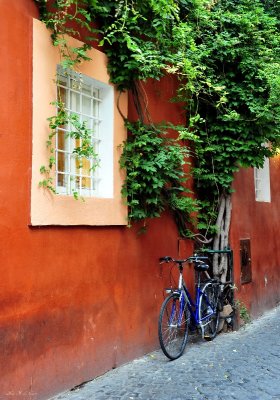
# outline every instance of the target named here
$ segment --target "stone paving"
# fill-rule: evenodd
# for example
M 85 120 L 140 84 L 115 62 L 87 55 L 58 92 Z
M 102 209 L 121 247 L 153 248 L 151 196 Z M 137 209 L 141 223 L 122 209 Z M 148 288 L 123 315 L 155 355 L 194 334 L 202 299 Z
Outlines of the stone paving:
M 197 337 L 192 338 L 181 358 L 171 362 L 159 350 L 109 372 L 79 388 L 56 396 L 51 400 L 135 400 L 139 399 L 154 400 L 280 400 L 280 306 L 266 313 L 260 318 L 242 328 L 238 332 L 224 333 L 217 336 L 213 342 L 207 342 Z

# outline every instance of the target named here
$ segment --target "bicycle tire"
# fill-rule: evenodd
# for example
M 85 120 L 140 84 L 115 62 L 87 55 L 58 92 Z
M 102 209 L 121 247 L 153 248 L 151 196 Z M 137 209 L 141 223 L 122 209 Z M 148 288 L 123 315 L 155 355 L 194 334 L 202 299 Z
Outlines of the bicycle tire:
M 158 323 L 158 333 L 160 345 L 163 352 L 170 360 L 174 360 L 180 357 L 183 353 L 187 343 L 188 337 L 188 331 L 190 316 L 190 312 L 186 303 L 183 305 L 184 309 L 181 313 L 180 310 L 180 297 L 179 293 L 173 293 L 168 297 L 166 298 L 162 305 Z
M 218 308 L 218 296 L 217 289 L 210 281 L 203 286 L 202 291 L 199 302 L 199 320 L 201 321 L 201 325 L 202 335 L 205 340 L 209 341 L 214 339 L 217 333 L 219 322 L 219 316 L 220 314 Z M 209 309 L 210 307 L 210 312 L 214 311 L 207 319 L 207 315 L 209 314 Z

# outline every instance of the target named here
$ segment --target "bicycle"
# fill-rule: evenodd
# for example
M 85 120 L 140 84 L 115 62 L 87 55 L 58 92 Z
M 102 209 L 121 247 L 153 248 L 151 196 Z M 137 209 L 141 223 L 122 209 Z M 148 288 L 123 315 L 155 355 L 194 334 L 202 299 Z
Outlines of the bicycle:
M 170 360 L 174 360 L 180 357 L 183 353 L 187 343 L 190 325 L 201 330 L 202 339 L 211 340 L 216 336 L 219 323 L 219 281 L 215 279 L 211 279 L 207 271 L 210 265 L 205 262 L 210 260 L 205 256 L 195 255 L 185 259 L 177 260 L 167 256 L 160 258 L 160 263 L 165 263 L 174 262 L 179 269 L 179 275 L 178 288 L 175 289 L 171 288 L 166 289 L 166 292 L 171 294 L 164 300 L 161 309 L 158 324 L 158 333 L 160 345 L 163 352 Z M 184 281 L 183 274 L 183 269 L 185 263 L 192 263 L 195 269 L 198 273 L 198 277 L 195 292 L 195 302 L 193 301 Z M 206 274 L 207 280 L 201 282 L 201 275 L 202 271 Z

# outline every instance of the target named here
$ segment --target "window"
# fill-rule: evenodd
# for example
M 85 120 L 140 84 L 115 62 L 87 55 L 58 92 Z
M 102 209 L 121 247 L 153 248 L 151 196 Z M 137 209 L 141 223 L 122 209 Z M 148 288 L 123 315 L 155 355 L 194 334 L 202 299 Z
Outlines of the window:
M 79 73 L 67 72 L 59 68 L 60 56 L 57 48 L 52 45 L 49 31 L 43 23 L 34 18 L 33 23 L 33 101 L 32 124 L 32 167 L 30 221 L 32 226 L 51 225 L 85 225 L 94 226 L 127 225 L 127 208 L 121 196 L 121 189 L 125 175 L 119 168 L 120 146 L 126 138 L 126 129 L 118 107 L 126 117 L 128 104 L 126 92 L 120 94 L 110 80 L 107 70 L 107 58 L 104 53 L 96 49 L 90 49 L 89 54 L 91 61 L 82 63 L 79 67 Z M 73 126 L 60 126 L 57 130 L 53 145 L 55 152 L 56 164 L 51 177 L 59 194 L 55 195 L 49 191 L 39 187 L 39 182 L 43 179 L 40 171 L 41 165 L 48 165 L 50 154 L 46 146 L 46 141 L 49 135 L 49 127 L 48 118 L 55 115 L 57 111 L 53 103 L 56 99 L 58 92 L 67 109 L 75 115 L 80 122 L 85 122 L 92 133 L 91 139 L 98 159 L 98 167 L 93 169 L 94 159 L 78 159 L 72 153 L 74 147 L 78 144 L 74 136 L 69 134 Z M 71 47 L 81 46 L 81 42 L 69 37 L 65 37 Z M 75 200 L 73 192 L 81 195 L 85 201 Z M 54 79 L 58 72 L 58 79 L 56 83 Z
M 88 197 L 92 196 L 103 197 L 113 197 L 113 180 L 111 179 L 113 175 L 113 155 L 111 150 L 113 145 L 112 139 L 113 135 L 113 91 L 112 87 L 82 74 L 79 74 L 72 71 L 66 71 L 58 66 L 57 93 L 57 97 L 58 101 L 64 103 L 66 111 L 76 116 L 80 123 L 85 123 L 91 134 L 91 141 L 97 157 L 79 159 L 73 152 L 74 148 L 82 145 L 81 140 L 74 137 L 70 134 L 76 130 L 73 126 L 62 126 L 57 130 L 55 147 L 56 157 L 56 189 L 59 194 L 70 195 L 76 193 L 81 196 Z
M 270 174 L 269 159 L 267 158 L 266 157 L 263 168 L 254 168 L 254 172 L 255 192 L 255 197 L 256 201 L 263 202 L 270 202 L 271 200 L 270 185 Z

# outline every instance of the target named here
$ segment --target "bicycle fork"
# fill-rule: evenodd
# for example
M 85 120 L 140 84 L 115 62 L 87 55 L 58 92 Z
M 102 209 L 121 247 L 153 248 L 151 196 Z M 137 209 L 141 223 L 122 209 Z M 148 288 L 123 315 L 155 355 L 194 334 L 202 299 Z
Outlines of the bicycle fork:
M 170 317 L 169 326 L 172 327 L 176 328 L 181 326 L 182 324 L 183 318 L 185 311 L 185 307 L 187 306 L 187 302 L 184 295 L 183 286 L 183 279 L 181 269 L 180 271 L 179 282 L 178 286 L 179 302 L 180 305 L 179 310 L 179 315 L 176 315 L 176 303 L 174 300 L 172 307 L 172 309 Z M 175 316 L 175 320 L 174 322 L 174 318 Z

